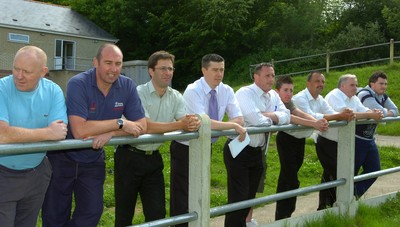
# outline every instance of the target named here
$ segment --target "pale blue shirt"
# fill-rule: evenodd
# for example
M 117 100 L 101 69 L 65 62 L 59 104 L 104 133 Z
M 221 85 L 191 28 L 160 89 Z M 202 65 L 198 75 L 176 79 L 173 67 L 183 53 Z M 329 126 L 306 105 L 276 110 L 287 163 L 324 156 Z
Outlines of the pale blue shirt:
M 274 112 L 278 119 L 278 125 L 289 124 L 290 122 L 290 112 L 285 106 L 278 95 L 273 89 L 266 93 L 260 88 L 254 83 L 251 85 L 240 88 L 235 95 L 239 103 L 244 119 L 246 127 L 251 126 L 269 126 L 272 124 L 272 120 L 270 118 L 263 115 L 264 112 Z M 249 135 L 250 139 L 249 145 L 253 147 L 260 147 L 266 145 L 266 137 L 264 133 L 259 134 L 253 134 Z
M 353 96 L 350 98 L 338 88 L 336 88 L 331 91 L 325 96 L 325 99 L 335 111 L 340 112 L 344 110 L 345 108 L 349 108 L 355 112 L 366 112 L 370 110 L 370 109 L 366 107 L 362 104 L 357 96 Z M 326 131 L 319 134 L 324 137 L 333 141 L 338 141 L 338 128 L 330 128 Z
M 25 92 L 19 91 L 15 86 L 12 75 L 0 79 L 0 121 L 6 122 L 11 126 L 33 129 L 40 128 L 47 128 L 54 120 L 61 120 L 65 123 L 68 123 L 64 96 L 63 92 L 59 86 L 53 82 L 44 78 L 40 79 L 37 87 L 34 91 Z M 18 155 L 0 155 L 0 164 L 8 168 L 17 170 L 33 168 L 40 164 L 46 154 L 46 150 L 42 152 L 37 153 Z
M 187 113 L 182 95 L 176 90 L 169 87 L 167 88 L 165 93 L 160 97 L 154 87 L 152 80 L 144 84 L 137 86 L 137 90 L 142 103 L 143 107 L 145 111 L 145 116 L 155 122 L 172 122 L 180 119 L 184 117 Z M 143 150 L 157 150 L 163 143 L 155 143 L 151 144 L 137 145 L 136 148 Z
M 193 83 L 188 85 L 183 95 L 184 101 L 185 99 L 185 104 L 188 114 L 208 114 L 208 109 L 211 89 L 203 77 L 202 77 Z M 230 120 L 242 116 L 238 101 L 237 101 L 232 88 L 222 82 L 215 88 L 218 105 L 218 120 L 222 122 L 225 112 Z M 188 145 L 188 141 L 178 141 L 183 144 Z

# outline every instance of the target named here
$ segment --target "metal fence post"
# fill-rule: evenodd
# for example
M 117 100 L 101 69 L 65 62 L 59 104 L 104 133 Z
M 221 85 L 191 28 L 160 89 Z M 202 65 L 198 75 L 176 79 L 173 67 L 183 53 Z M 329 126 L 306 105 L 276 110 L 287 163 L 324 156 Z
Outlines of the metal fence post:
M 394 39 L 390 39 L 390 65 L 393 65 L 394 61 Z
M 348 215 L 352 217 L 356 215 L 356 205 L 354 195 L 354 164 L 355 142 L 355 120 L 352 121 L 346 126 L 338 128 L 338 148 L 337 171 L 337 177 L 338 179 L 342 178 L 346 179 L 346 184 L 337 187 L 337 199 L 336 204 L 339 208 L 339 212 L 343 215 Z
M 196 212 L 199 218 L 195 221 L 189 222 L 189 227 L 197 227 L 210 226 L 210 180 L 211 150 L 211 121 L 207 114 L 201 114 L 199 117 L 202 123 L 202 124 L 199 130 L 199 138 L 190 140 L 189 147 L 189 212 Z

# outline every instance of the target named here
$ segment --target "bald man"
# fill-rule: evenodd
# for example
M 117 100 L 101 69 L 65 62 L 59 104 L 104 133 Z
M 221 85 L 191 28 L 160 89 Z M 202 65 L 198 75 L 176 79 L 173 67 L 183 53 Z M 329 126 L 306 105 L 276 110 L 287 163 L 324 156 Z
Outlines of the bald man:
M 47 65 L 47 57 L 44 51 L 34 46 L 25 46 L 16 53 L 13 64 L 13 74 L 0 79 L 0 144 L 13 143 L 34 142 L 65 139 L 67 132 L 67 120 L 66 109 L 63 92 L 59 86 L 51 81 L 44 78 L 48 70 Z M 46 151 L 36 153 L 0 156 L 0 226 L 36 226 L 37 219 L 52 173 L 50 164 L 46 156 Z

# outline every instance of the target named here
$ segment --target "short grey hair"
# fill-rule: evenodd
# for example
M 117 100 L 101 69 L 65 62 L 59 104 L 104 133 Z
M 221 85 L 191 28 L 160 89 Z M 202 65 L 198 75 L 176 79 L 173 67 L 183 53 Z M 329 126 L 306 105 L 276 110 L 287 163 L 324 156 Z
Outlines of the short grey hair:
M 357 79 L 356 75 L 352 74 L 345 74 L 341 76 L 340 77 L 338 83 L 338 88 L 340 88 L 340 87 L 343 83 L 347 82 L 348 79 Z

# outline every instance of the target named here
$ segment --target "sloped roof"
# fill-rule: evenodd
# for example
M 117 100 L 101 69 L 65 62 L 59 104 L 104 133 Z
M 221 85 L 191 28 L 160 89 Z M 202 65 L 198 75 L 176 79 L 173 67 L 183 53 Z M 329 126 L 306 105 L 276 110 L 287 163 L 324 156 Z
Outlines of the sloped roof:
M 0 0 L 0 7 L 1 11 L 0 16 L 0 27 L 18 28 L 19 29 L 66 35 L 70 36 L 83 37 L 115 42 L 119 40 L 102 29 L 86 18 L 68 7 L 60 6 L 52 4 L 38 2 L 26 0 Z

